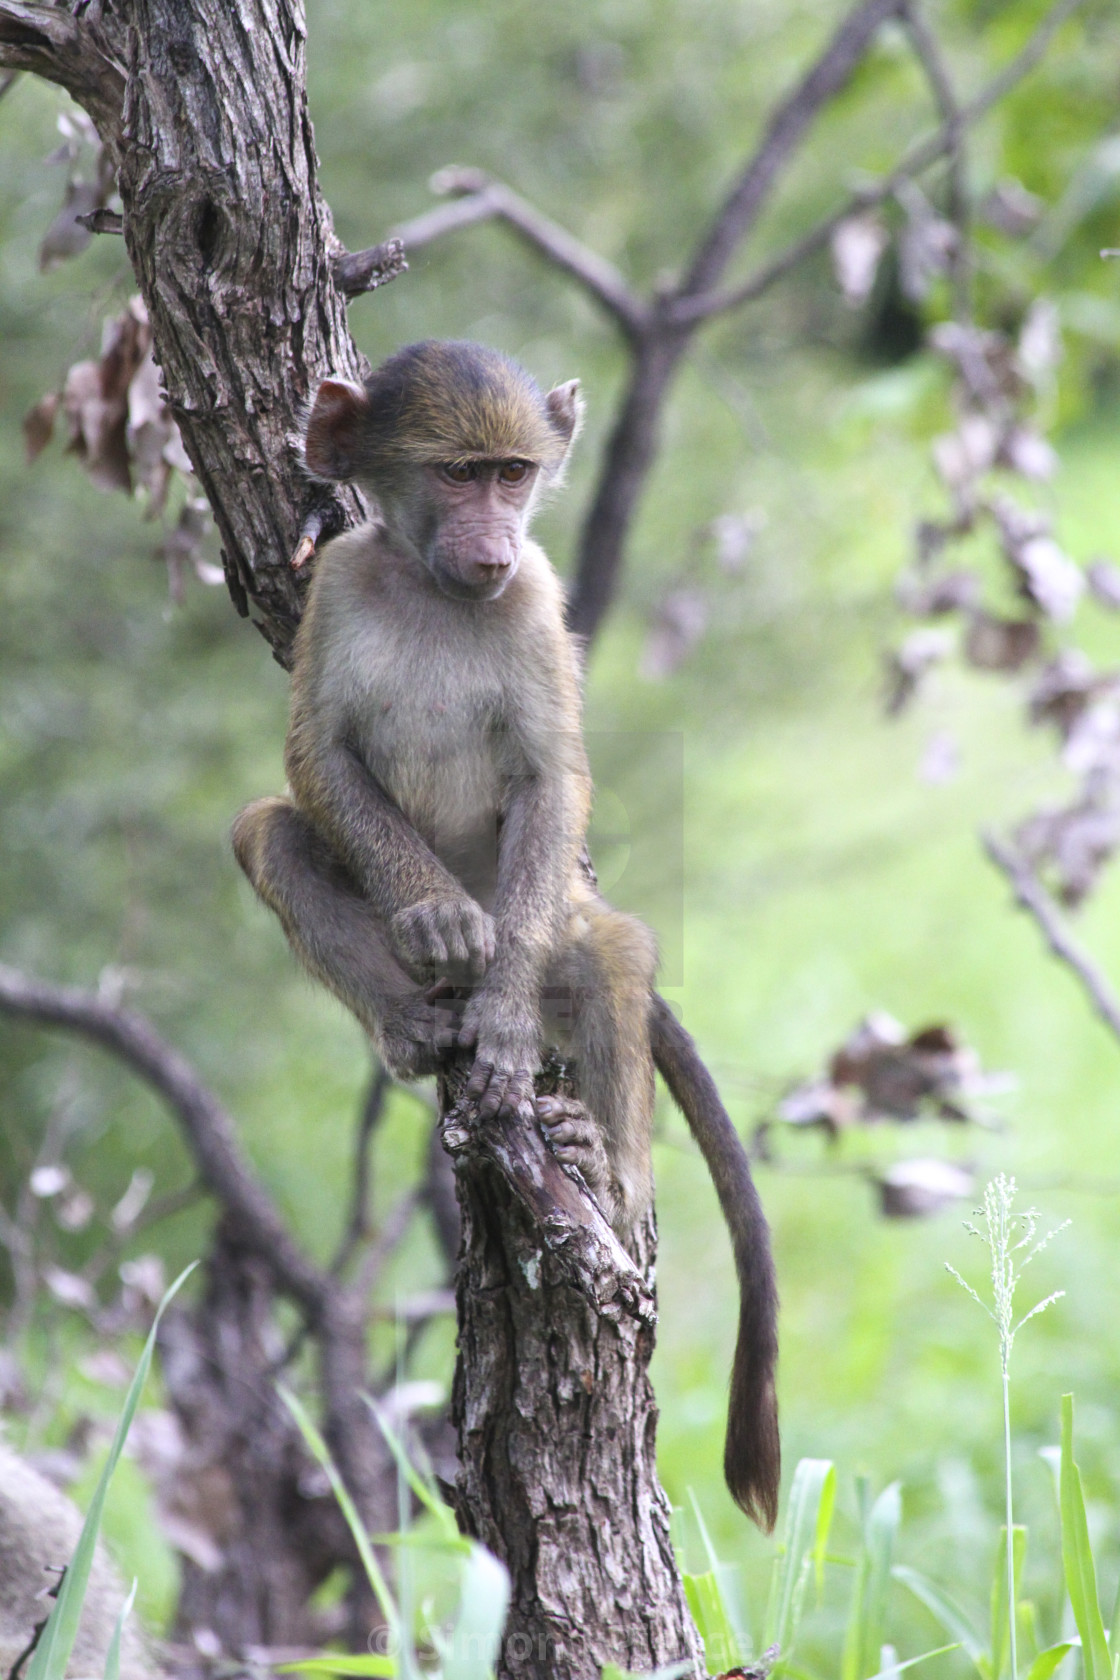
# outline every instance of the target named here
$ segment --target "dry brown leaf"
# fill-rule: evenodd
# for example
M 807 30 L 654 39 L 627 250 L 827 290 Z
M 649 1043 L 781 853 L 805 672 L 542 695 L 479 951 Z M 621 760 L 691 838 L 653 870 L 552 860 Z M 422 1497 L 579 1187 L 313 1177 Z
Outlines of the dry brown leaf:
M 25 415 L 22 425 L 25 443 L 26 460 L 29 465 L 34 461 L 51 440 L 54 429 L 54 423 L 60 399 L 59 392 L 49 392 Z
M 933 665 L 945 659 L 952 650 L 953 640 L 949 632 L 923 627 L 911 633 L 898 648 L 888 655 L 886 663 L 887 689 L 884 705 L 889 716 L 899 715 L 913 697 L 923 679 Z
M 927 578 L 917 578 L 910 574 L 901 579 L 896 591 L 900 604 L 908 612 L 920 617 L 939 616 L 973 606 L 978 600 L 981 586 L 979 577 L 973 572 L 962 569 Z
M 697 589 L 679 588 L 666 595 L 658 608 L 642 654 L 639 668 L 642 676 L 652 680 L 662 680 L 674 672 L 701 638 L 707 626 L 708 608 L 705 598 Z
M 1099 558 L 1091 562 L 1086 570 L 1086 579 L 1090 592 L 1098 602 L 1113 610 L 1120 610 L 1120 567 L 1107 559 Z
M 1035 812 L 1016 828 L 1015 840 L 1034 869 L 1051 871 L 1057 893 L 1064 904 L 1075 908 L 1094 890 L 1102 870 L 1120 846 L 1120 812 L 1114 787 L 1088 791 L 1069 807 Z
M 1042 642 L 1038 625 L 1034 619 L 1013 620 L 998 618 L 978 610 L 971 616 L 964 642 L 964 651 L 967 661 L 978 669 L 1011 672 L 1019 671 L 1038 654 Z
M 831 251 L 835 275 L 846 303 L 856 308 L 867 299 L 874 285 L 880 260 L 890 241 L 889 233 L 880 216 L 873 210 L 847 218 L 839 223 L 832 234 Z
M 981 201 L 977 208 L 978 216 L 990 226 L 1012 238 L 1023 238 L 1033 231 L 1041 217 L 1044 207 L 1043 201 L 1027 189 L 1015 177 L 1008 177 L 999 181 Z
M 879 1190 L 881 1211 L 888 1218 L 910 1218 L 927 1217 L 958 1201 L 972 1197 L 975 1193 L 975 1175 L 970 1169 L 936 1158 L 917 1158 L 896 1163 L 884 1171 L 875 1181 Z

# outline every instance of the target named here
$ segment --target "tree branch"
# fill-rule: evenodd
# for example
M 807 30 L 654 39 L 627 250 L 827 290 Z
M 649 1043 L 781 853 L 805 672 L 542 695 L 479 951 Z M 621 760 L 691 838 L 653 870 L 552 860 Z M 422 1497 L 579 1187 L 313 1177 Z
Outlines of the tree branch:
M 364 1299 L 374 1288 L 382 1271 L 409 1229 L 422 1195 L 418 1188 L 405 1192 L 388 1212 L 375 1238 L 363 1256 L 357 1270 L 355 1292 Z
M 45 983 L 0 963 L 0 1013 L 46 1026 L 58 1026 L 92 1040 L 120 1059 L 161 1095 L 178 1117 L 204 1183 L 238 1221 L 247 1240 L 251 1241 L 273 1270 L 278 1281 L 314 1319 L 319 1315 L 332 1285 L 306 1257 L 291 1238 L 273 1202 L 241 1156 L 233 1120 L 180 1053 L 163 1039 L 149 1021 L 137 1012 L 108 1003 L 95 992 Z
M 492 218 L 504 221 L 528 244 L 582 286 L 613 317 L 627 337 L 634 340 L 646 330 L 651 315 L 646 305 L 631 292 L 620 272 L 609 261 L 585 245 L 507 186 L 477 169 L 449 167 L 432 178 L 432 189 L 459 201 L 395 229 L 407 248 L 416 248 L 457 227 Z
M 89 114 L 103 139 L 116 151 L 119 142 L 126 78 L 96 22 L 76 19 L 64 8 L 33 3 L 29 0 L 0 0 L 0 66 L 11 71 L 29 71 L 64 88 Z
M 1102 1020 L 1116 1039 L 1120 1042 L 1120 1000 L 1108 980 L 1073 939 L 1056 904 L 1024 858 L 990 832 L 982 836 L 984 847 L 990 859 L 1009 881 L 1019 904 L 1032 915 L 1040 929 L 1052 954 L 1075 974 Z
M 668 318 L 678 325 L 690 325 L 754 300 L 813 253 L 827 245 L 837 226 L 852 216 L 873 207 L 892 196 L 902 182 L 921 173 L 950 152 L 957 132 L 972 126 L 1040 63 L 1055 33 L 1084 4 L 1086 0 L 1059 0 L 1015 58 L 972 99 L 960 106 L 956 122 L 944 124 L 932 134 L 916 143 L 893 170 L 879 181 L 853 191 L 841 205 L 740 284 L 723 291 L 679 298 L 667 307 Z
M 605 1316 L 616 1317 L 622 1312 L 642 1323 L 654 1323 L 654 1302 L 639 1268 L 628 1255 L 585 1187 L 563 1168 L 545 1142 L 539 1127 L 501 1116 L 480 1124 L 473 1105 L 460 1096 L 445 1114 L 442 1131 L 444 1145 L 454 1160 L 457 1173 L 495 1169 L 534 1222 L 543 1247 L 558 1258 L 571 1283 Z
M 355 253 L 341 253 L 334 258 L 331 265 L 335 283 L 348 299 L 376 289 L 394 279 L 409 268 L 400 237 L 392 237 L 382 243 Z
M 957 232 L 956 244 L 950 255 L 950 268 L 956 316 L 960 321 L 971 318 L 971 268 L 968 232 L 970 216 L 963 120 L 955 90 L 938 42 L 921 9 L 920 0 L 906 0 L 902 15 L 903 24 L 927 81 L 948 136 L 948 214 Z
M 762 139 L 697 252 L 679 294 L 690 297 L 709 292 L 722 275 L 731 256 L 753 226 L 781 169 L 793 154 L 816 115 L 846 85 L 883 21 L 899 14 L 904 0 L 863 0 L 844 21 L 815 64 L 772 114 Z
M 355 1141 L 351 1210 L 346 1229 L 330 1267 L 331 1275 L 338 1276 L 345 1269 L 357 1248 L 369 1232 L 370 1146 L 375 1132 L 384 1116 L 385 1102 L 392 1080 L 384 1066 L 379 1063 L 364 1101 Z

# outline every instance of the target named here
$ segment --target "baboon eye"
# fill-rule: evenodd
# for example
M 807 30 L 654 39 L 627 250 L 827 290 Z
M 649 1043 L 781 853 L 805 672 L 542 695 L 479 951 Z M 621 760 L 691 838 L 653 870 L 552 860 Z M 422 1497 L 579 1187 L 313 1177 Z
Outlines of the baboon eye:
M 441 465 L 440 470 L 445 479 L 454 484 L 461 485 L 468 483 L 476 477 L 476 463 L 469 462 L 446 463 Z
M 517 485 L 524 482 L 532 470 L 530 462 L 521 460 L 513 460 L 502 463 L 499 472 L 500 483 L 507 485 Z

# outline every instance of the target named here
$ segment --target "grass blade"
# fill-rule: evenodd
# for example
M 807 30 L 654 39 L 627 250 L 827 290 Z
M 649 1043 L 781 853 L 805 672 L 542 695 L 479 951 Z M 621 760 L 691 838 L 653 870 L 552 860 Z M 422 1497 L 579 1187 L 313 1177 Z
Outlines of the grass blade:
M 710 1593 L 714 1595 L 714 1611 L 725 1625 L 720 1648 L 728 1652 L 727 1660 L 721 1664 L 710 1664 L 716 1672 L 746 1661 L 751 1650 L 751 1644 L 744 1604 L 738 1590 L 738 1579 L 733 1567 L 723 1562 L 718 1556 L 694 1494 L 690 1488 L 689 1495 L 693 1515 L 709 1567 L 706 1575 L 695 1575 L 697 1582 L 712 1577 L 710 1586 L 698 1589 L 701 1594 Z M 699 1624 L 702 1637 L 708 1643 L 703 1627 Z
M 333 1655 L 285 1662 L 273 1665 L 278 1673 L 305 1673 L 312 1674 L 369 1677 L 369 1680 L 395 1680 L 397 1673 L 396 1659 L 389 1655 L 337 1653 Z
M 777 1644 L 782 1658 L 789 1657 L 800 1619 L 805 1587 L 812 1559 L 824 1549 L 819 1538 L 823 1524 L 830 1519 L 835 1497 L 835 1471 L 831 1461 L 805 1458 L 795 1468 L 786 1518 L 783 1549 L 776 1561 L 764 1646 Z
M 372 1548 L 366 1530 L 319 1431 L 298 1398 L 282 1385 L 278 1385 L 278 1392 L 294 1418 L 308 1448 L 326 1474 L 335 1497 L 343 1513 L 372 1590 L 399 1650 L 403 1642 L 403 1631 L 399 1612 Z
M 473 1542 L 462 1569 L 459 1613 L 449 1640 L 443 1643 L 443 1680 L 488 1680 L 496 1665 L 510 1599 L 510 1578 L 505 1566 L 480 1543 Z
M 947 1633 L 954 1637 L 986 1680 L 989 1672 L 985 1648 L 964 1610 L 934 1582 L 916 1570 L 906 1565 L 896 1565 L 892 1570 L 893 1578 L 905 1585 L 934 1616 Z
M 443 1538 L 457 1542 L 465 1553 L 470 1548 L 459 1533 L 453 1512 L 417 1470 L 398 1436 L 385 1417 L 383 1410 L 371 1396 L 363 1395 L 394 1458 L 398 1471 L 418 1501 L 436 1520 Z
M 888 1680 L 888 1677 L 898 1674 L 920 1663 L 938 1656 L 949 1653 L 960 1648 L 960 1641 L 953 1642 L 931 1650 L 900 1662 L 892 1662 L 888 1668 L 879 1670 L 872 1680 Z
M 740 1663 L 745 1655 L 727 1611 L 718 1575 L 713 1569 L 701 1574 L 681 1574 L 687 1602 L 703 1642 L 708 1669 L 714 1674 L 721 1674 Z
M 991 1592 L 991 1632 L 990 1657 L 993 1680 L 998 1680 L 1010 1658 L 1010 1628 L 1008 1615 L 1007 1530 L 1005 1524 L 1001 1528 Z M 1014 1591 L 1016 1604 L 1021 1609 L 1019 1596 L 1022 1572 L 1026 1552 L 1027 1530 L 1017 1523 L 1014 1528 L 1013 1549 Z
M 124 1403 L 110 1447 L 73 1556 L 65 1572 L 52 1610 L 26 1671 L 26 1680 L 63 1680 L 76 1637 L 103 1514 L 109 1484 L 120 1457 L 150 1369 L 159 1325 L 164 1311 L 199 1262 L 194 1262 L 182 1272 L 165 1294 L 157 1310 Z
M 1027 1676 L 1027 1680 L 1049 1680 L 1056 1669 L 1073 1647 L 1071 1640 L 1058 1643 L 1039 1652 L 1032 1663 Z
M 885 1489 L 866 1514 L 841 1668 L 842 1680 L 861 1680 L 878 1673 L 887 1595 L 891 1579 L 891 1561 L 895 1539 L 901 1519 L 901 1485 L 895 1481 Z
M 1095 1567 L 1090 1544 L 1080 1473 L 1073 1456 L 1073 1395 L 1066 1394 L 1061 1401 L 1060 1514 L 1062 1557 L 1067 1589 L 1081 1641 L 1084 1680 L 1112 1680 L 1112 1664 L 1099 1605 Z
M 105 1680 L 120 1680 L 121 1647 L 125 1623 L 132 1609 L 137 1592 L 138 1580 L 134 1577 L 131 1588 L 116 1620 L 106 1655 L 103 1675 Z

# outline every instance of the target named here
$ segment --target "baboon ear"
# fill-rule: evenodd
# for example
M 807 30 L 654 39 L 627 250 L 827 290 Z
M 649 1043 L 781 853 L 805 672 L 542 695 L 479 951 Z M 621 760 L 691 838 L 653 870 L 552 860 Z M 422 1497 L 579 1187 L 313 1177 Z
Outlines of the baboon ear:
M 329 379 L 320 384 L 307 426 L 304 449 L 305 462 L 309 472 L 318 478 L 333 481 L 344 481 L 353 477 L 361 457 L 363 432 L 368 422 L 370 406 L 366 391 L 362 386 L 349 381 Z
M 570 444 L 582 420 L 584 405 L 580 393 L 580 380 L 573 379 L 550 390 L 545 399 L 546 407 L 552 427 L 562 441 L 565 448 Z

